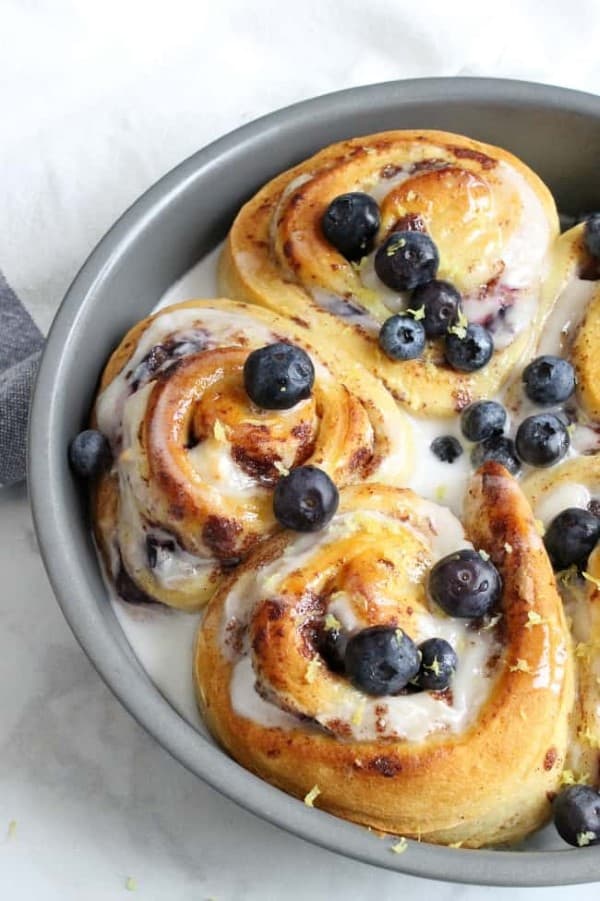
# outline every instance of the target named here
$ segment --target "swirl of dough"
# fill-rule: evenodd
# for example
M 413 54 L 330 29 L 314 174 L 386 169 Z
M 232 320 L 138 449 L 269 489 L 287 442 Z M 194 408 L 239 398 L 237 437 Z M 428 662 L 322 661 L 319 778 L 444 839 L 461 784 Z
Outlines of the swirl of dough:
M 95 408 L 95 423 L 111 442 L 116 465 L 98 484 L 94 509 L 97 539 L 120 594 L 131 601 L 149 599 L 185 609 L 198 609 L 209 598 L 226 568 L 237 565 L 256 541 L 278 528 L 272 510 L 272 492 L 279 478 L 296 465 L 312 464 L 324 469 L 339 486 L 374 478 L 400 483 L 410 470 L 412 449 L 410 426 L 385 388 L 356 364 L 339 365 L 333 373 L 324 362 L 318 349 L 307 343 L 300 329 L 265 310 L 226 300 L 188 302 L 161 310 L 130 330 L 106 366 Z M 252 349 L 282 340 L 302 345 L 311 357 L 317 374 L 311 396 L 285 411 L 258 410 L 244 390 L 243 366 Z
M 308 329 L 330 339 L 328 350 L 344 349 L 383 379 L 400 403 L 424 415 L 451 415 L 477 399 L 492 396 L 534 346 L 554 297 L 545 285 L 548 252 L 558 233 L 558 217 L 549 190 L 527 166 L 506 151 L 457 135 L 431 131 L 393 131 L 347 141 L 329 147 L 268 183 L 239 213 L 230 232 L 220 266 L 222 292 L 302 319 Z M 375 242 L 378 247 L 393 230 L 427 230 L 441 254 L 438 278 L 451 281 L 462 294 L 467 320 L 485 325 L 493 334 L 495 351 L 490 362 L 476 373 L 457 372 L 445 364 L 441 339 L 428 342 L 423 358 L 402 362 L 389 360 L 378 347 L 377 335 L 387 317 L 411 305 L 408 296 L 385 287 L 374 271 L 374 251 L 357 264 L 350 263 L 323 237 L 321 219 L 333 198 L 350 191 L 364 191 L 379 201 L 382 222 Z
M 572 703 L 572 669 L 569 635 L 550 566 L 527 503 L 516 481 L 498 464 L 488 463 L 472 477 L 466 500 L 465 532 L 477 547 L 491 555 L 504 581 L 498 616 L 474 623 L 446 616 L 426 598 L 426 572 L 438 558 L 468 544 L 460 522 L 449 511 L 406 490 L 371 484 L 343 489 L 339 510 L 327 529 L 315 536 L 282 533 L 263 543 L 214 595 L 198 632 L 194 672 L 198 703 L 214 735 L 239 763 L 298 798 L 318 786 L 318 805 L 330 812 L 377 829 L 438 843 L 460 842 L 471 847 L 520 838 L 542 824 L 551 814 L 547 793 L 558 789 L 567 740 L 567 722 Z M 457 649 L 459 664 L 454 679 L 446 692 L 419 692 L 372 698 L 330 669 L 320 651 L 319 637 L 333 622 L 348 635 L 378 623 L 402 629 L 416 641 L 442 636 Z

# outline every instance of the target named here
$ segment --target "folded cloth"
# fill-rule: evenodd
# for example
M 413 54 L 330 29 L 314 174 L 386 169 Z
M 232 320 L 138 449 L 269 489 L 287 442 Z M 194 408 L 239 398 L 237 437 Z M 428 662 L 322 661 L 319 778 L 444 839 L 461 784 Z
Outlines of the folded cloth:
M 32 389 L 43 343 L 43 336 L 1 273 L 0 274 L 0 485 L 12 484 L 24 479 L 26 468 L 26 444 L 29 407 Z

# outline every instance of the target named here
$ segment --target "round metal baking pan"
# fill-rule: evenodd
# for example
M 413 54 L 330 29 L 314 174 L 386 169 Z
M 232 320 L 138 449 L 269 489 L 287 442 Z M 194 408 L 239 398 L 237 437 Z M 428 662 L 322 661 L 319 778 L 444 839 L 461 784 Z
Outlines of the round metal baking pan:
M 223 238 L 237 210 L 267 179 L 333 141 L 393 128 L 435 128 L 464 134 L 505 147 L 522 158 L 549 184 L 562 211 L 600 208 L 600 182 L 597 177 L 597 151 L 600 144 L 600 98 L 582 93 L 517 81 L 461 78 L 402 81 L 352 89 L 300 103 L 262 118 L 218 140 L 179 165 L 142 196 L 109 231 L 85 263 L 63 301 L 48 338 L 39 373 L 31 414 L 29 476 L 34 517 L 42 554 L 54 591 L 73 632 L 104 680 L 134 717 L 179 761 L 225 795 L 256 814 L 305 839 L 352 858 L 405 873 L 439 879 L 495 885 L 550 885 L 598 880 L 599 848 L 553 851 L 467 851 L 411 842 L 403 855 L 390 854 L 391 841 L 318 810 L 311 809 L 246 772 L 215 745 L 207 732 L 198 732 L 184 720 L 159 693 L 140 666 L 113 613 L 104 588 L 86 514 L 86 503 L 68 469 L 66 449 L 70 438 L 86 423 L 100 371 L 107 357 L 127 329 L 151 310 L 167 288 Z

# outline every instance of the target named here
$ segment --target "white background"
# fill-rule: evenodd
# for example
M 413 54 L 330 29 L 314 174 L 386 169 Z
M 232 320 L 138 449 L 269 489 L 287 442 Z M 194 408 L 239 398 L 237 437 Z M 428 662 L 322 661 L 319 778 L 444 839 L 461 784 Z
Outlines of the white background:
M 190 153 L 234 127 L 290 102 L 345 87 L 405 77 L 436 75 L 498 75 L 543 81 L 600 93 L 600 3 L 596 0 L 541 0 L 467 3 L 462 0 L 368 0 L 334 3 L 330 0 L 170 2 L 0 0 L 0 267 L 45 332 L 76 269 L 113 220 L 153 181 Z M 560 899 L 565 889 L 499 890 L 432 884 L 368 868 L 306 845 L 242 812 L 189 775 L 137 727 L 99 680 L 69 632 L 53 600 L 36 548 L 23 488 L 0 493 L 0 898 L 12 901 L 92 901 L 132 897 L 153 901 L 202 901 L 206 899 L 415 899 L 434 892 L 437 899 Z M 580 901 L 596 896 L 598 886 L 576 889 Z M 125 889 L 127 876 L 135 879 L 135 895 Z

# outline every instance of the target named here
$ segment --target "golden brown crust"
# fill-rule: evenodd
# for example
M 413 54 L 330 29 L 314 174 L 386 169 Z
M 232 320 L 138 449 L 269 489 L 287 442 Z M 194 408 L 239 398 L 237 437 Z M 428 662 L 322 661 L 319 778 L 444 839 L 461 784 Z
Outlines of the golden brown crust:
M 492 556 L 505 582 L 501 609 L 505 618 L 504 647 L 491 693 L 473 724 L 464 733 L 435 733 L 421 741 L 375 740 L 357 741 L 304 727 L 286 729 L 263 726 L 238 714 L 232 707 L 229 690 L 233 664 L 224 653 L 221 640 L 224 606 L 237 581 L 284 552 L 286 535 L 264 545 L 214 595 L 198 635 L 195 660 L 196 691 L 202 711 L 214 735 L 240 763 L 267 780 L 300 798 L 316 784 L 320 790 L 317 805 L 341 816 L 380 830 L 440 843 L 462 842 L 469 847 L 519 839 L 542 824 L 550 816 L 548 793 L 557 790 L 566 747 L 568 716 L 573 694 L 568 632 L 551 570 L 529 508 L 516 482 L 498 464 L 487 464 L 473 477 L 467 502 L 466 519 L 469 536 Z M 418 503 L 410 494 L 367 485 L 343 491 L 343 508 L 360 510 L 376 501 L 381 511 Z M 281 620 L 288 654 L 280 663 L 283 695 L 289 696 L 289 679 L 301 679 L 290 665 L 289 617 L 280 611 L 270 620 L 273 635 Z M 528 628 L 530 611 L 538 614 L 541 622 Z M 260 642 L 253 654 L 262 660 Z M 266 655 L 273 667 L 274 654 Z
M 181 303 L 153 315 L 134 326 L 112 355 L 103 374 L 94 416 L 110 436 L 116 455 L 115 470 L 101 479 L 94 493 L 93 510 L 97 537 L 108 570 L 116 580 L 122 568 L 148 598 L 185 609 L 198 609 L 206 602 L 223 576 L 224 569 L 239 562 L 258 539 L 276 530 L 272 508 L 272 491 L 281 474 L 300 464 L 315 464 L 326 470 L 339 486 L 384 474 L 392 482 L 404 479 L 412 462 L 411 428 L 383 386 L 353 363 L 338 366 L 334 377 L 327 368 L 318 349 L 307 342 L 300 328 L 268 311 L 221 299 Z M 285 412 L 257 410 L 251 403 L 243 387 L 243 364 L 251 349 L 278 340 L 290 340 L 305 347 L 318 369 L 312 396 Z M 161 578 L 150 555 L 174 554 L 187 569 L 181 578 Z M 146 553 L 143 532 L 156 544 Z M 190 345 L 183 354 L 177 347 L 182 340 Z M 240 490 L 230 486 L 238 478 Z
M 389 183 L 389 191 L 381 204 L 382 218 L 379 241 L 396 227 L 413 227 L 417 217 L 423 221 L 440 249 L 441 264 L 438 276 L 454 282 L 460 290 L 471 294 L 491 290 L 502 279 L 504 251 L 518 224 L 521 207 L 519 188 L 506 188 L 500 175 L 509 169 L 532 190 L 548 223 L 548 247 L 558 232 L 558 221 L 552 197 L 541 181 L 521 162 L 507 152 L 463 137 L 435 131 L 393 131 L 342 142 L 320 151 L 315 156 L 272 180 L 240 211 L 229 235 L 219 268 L 222 292 L 302 319 L 310 331 L 330 339 L 330 352 L 340 346 L 383 379 L 401 403 L 422 414 L 452 415 L 477 398 L 492 396 L 509 375 L 514 366 L 531 350 L 554 297 L 543 290 L 528 327 L 504 349 L 496 352 L 488 365 L 476 373 L 458 373 L 444 364 L 442 342 L 430 342 L 423 358 L 399 364 L 389 360 L 378 348 L 375 332 L 391 311 L 375 293 L 364 285 L 356 269 L 323 238 L 319 222 L 330 200 L 349 190 L 369 190 L 375 181 Z M 338 299 L 336 312 L 327 311 L 310 297 L 315 287 Z M 363 318 L 348 316 L 357 304 L 367 313 Z M 410 176 L 398 184 L 392 180 L 405 168 Z

